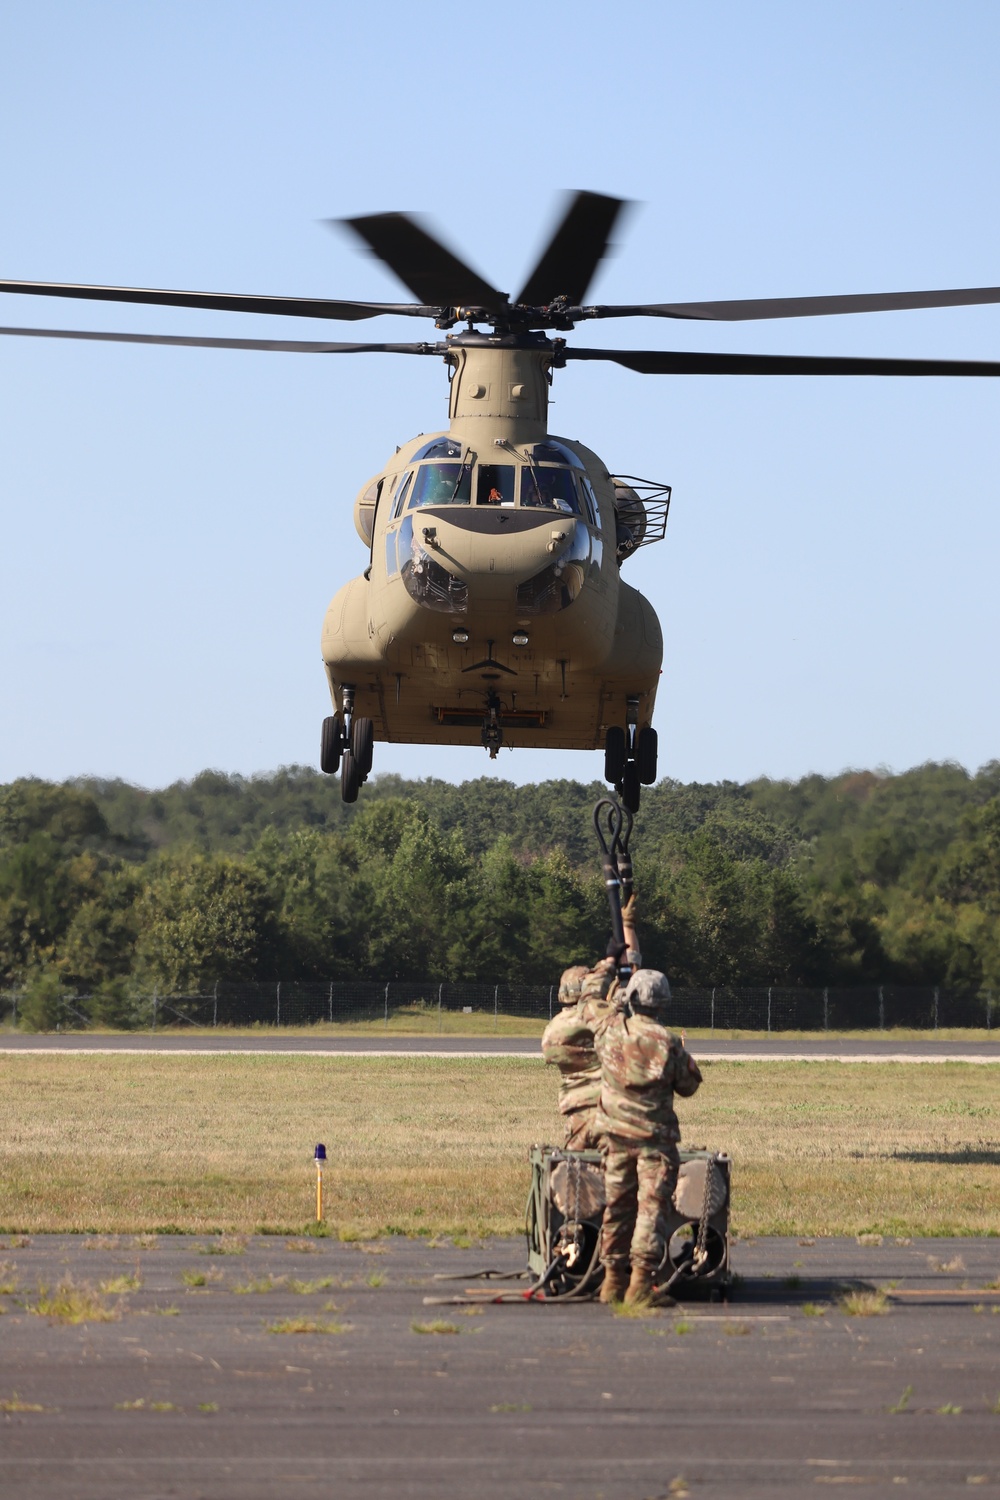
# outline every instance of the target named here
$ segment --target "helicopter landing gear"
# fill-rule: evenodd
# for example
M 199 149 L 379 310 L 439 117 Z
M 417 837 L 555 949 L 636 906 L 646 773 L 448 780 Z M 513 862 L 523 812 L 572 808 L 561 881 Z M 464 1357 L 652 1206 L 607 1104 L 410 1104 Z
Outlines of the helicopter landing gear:
M 626 728 L 612 725 L 606 730 L 605 751 L 605 779 L 614 785 L 625 806 L 633 813 L 639 810 L 642 784 L 651 785 L 656 781 L 658 740 L 656 731 L 649 726 L 637 730 L 638 699 L 630 697 L 627 701 Z
M 320 768 L 327 775 L 336 774 L 340 767 L 341 758 L 345 744 L 343 726 L 340 716 L 336 714 L 324 718 L 322 727 L 320 757 Z
M 342 715 L 335 715 L 324 720 L 321 748 L 321 768 L 330 775 L 340 769 L 342 801 L 353 804 L 372 769 L 374 738 L 373 722 L 370 718 L 354 715 L 355 687 L 351 684 L 345 684 L 342 689 Z
M 500 700 L 495 691 L 491 689 L 488 694 L 482 728 L 482 743 L 489 753 L 490 759 L 495 759 L 503 742 L 502 718 L 502 708 Z

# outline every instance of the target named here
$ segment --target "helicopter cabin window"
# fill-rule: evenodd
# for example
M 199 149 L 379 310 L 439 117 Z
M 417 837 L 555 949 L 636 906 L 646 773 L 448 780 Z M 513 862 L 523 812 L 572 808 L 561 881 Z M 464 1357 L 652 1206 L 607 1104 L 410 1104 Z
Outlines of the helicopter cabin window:
M 584 500 L 591 526 L 598 530 L 600 529 L 600 516 L 595 494 L 590 480 L 582 474 L 579 478 L 579 484 Z
M 415 471 L 415 478 L 409 501 L 409 509 L 423 506 L 457 504 L 469 504 L 471 497 L 471 465 L 467 463 L 447 463 L 434 462 L 424 464 Z
M 514 465 L 480 464 L 478 469 L 477 490 L 477 505 L 485 505 L 510 507 L 514 506 L 515 484 L 515 469 Z
M 462 447 L 453 438 L 444 437 L 435 439 L 427 443 L 413 455 L 412 462 L 418 462 L 431 459 L 462 459 Z
M 555 439 L 550 438 L 543 443 L 534 445 L 528 452 L 528 456 L 533 464 L 550 463 L 570 466 L 577 469 L 584 469 L 585 465 L 582 460 L 571 448 Z
M 385 557 L 386 575 L 389 579 L 398 572 L 396 545 L 396 533 L 393 529 L 385 534 Z
M 569 469 L 523 467 L 522 471 L 521 506 L 554 509 L 566 514 L 581 515 L 581 509 L 574 476 Z
M 401 479 L 396 488 L 390 518 L 395 520 L 402 512 L 410 482 L 413 476 L 413 471 L 408 471 Z

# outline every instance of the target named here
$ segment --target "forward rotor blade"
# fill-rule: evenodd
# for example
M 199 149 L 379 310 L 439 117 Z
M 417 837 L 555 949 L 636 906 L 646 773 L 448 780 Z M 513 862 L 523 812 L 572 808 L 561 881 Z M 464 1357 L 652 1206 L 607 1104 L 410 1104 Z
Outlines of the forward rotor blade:
M 345 353 L 388 352 L 414 354 L 432 354 L 444 352 L 445 345 L 414 343 L 391 344 L 385 343 L 345 343 L 313 341 L 265 340 L 233 338 L 137 334 L 110 332 L 63 330 L 44 328 L 0 327 L 0 336 L 18 336 L 190 347 L 305 353 Z
M 571 305 L 578 306 L 583 300 L 599 263 L 606 253 L 613 226 L 624 205 L 624 200 L 581 190 L 572 197 L 564 215 L 517 299 L 518 304 L 543 308 L 562 296 Z
M 125 302 L 351 321 L 364 319 L 384 314 L 408 316 L 438 317 L 441 308 L 409 304 L 370 303 L 289 297 L 228 294 L 8 280 L 0 280 L 0 292 L 63 297 L 89 300 Z
M 507 297 L 489 284 L 406 213 L 384 213 L 346 219 L 339 222 L 349 227 L 394 273 L 422 302 L 451 306 L 466 306 L 496 310 L 507 306 Z
M 598 360 L 614 362 L 640 373 L 697 375 L 712 374 L 716 375 L 905 376 L 1000 376 L 1000 362 L 797 356 L 655 351 L 606 350 L 571 347 L 564 350 L 561 356 L 567 360 Z
M 994 303 L 1000 302 L 1000 287 L 874 294 L 854 294 L 826 296 L 661 304 L 599 306 L 585 309 L 586 316 L 598 317 L 650 316 L 689 320 L 738 321 L 833 315 Z

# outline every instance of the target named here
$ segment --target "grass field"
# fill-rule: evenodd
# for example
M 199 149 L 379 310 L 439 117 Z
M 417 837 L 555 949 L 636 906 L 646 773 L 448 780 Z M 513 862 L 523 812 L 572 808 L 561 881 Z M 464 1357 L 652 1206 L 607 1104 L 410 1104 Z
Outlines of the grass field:
M 439 1059 L 224 1056 L 60 1056 L 0 1056 L 0 1228 L 6 1233 L 58 1231 L 116 1232 L 301 1230 L 313 1211 L 313 1144 L 324 1140 L 330 1159 L 326 1181 L 329 1228 L 345 1238 L 392 1233 L 469 1236 L 520 1231 L 528 1182 L 526 1154 L 530 1142 L 561 1139 L 554 1074 L 534 1059 Z M 705 1065 L 705 1086 L 679 1109 L 686 1142 L 728 1150 L 734 1159 L 734 1228 L 743 1235 L 881 1232 L 900 1235 L 1000 1233 L 1000 1090 L 994 1068 L 962 1064 L 721 1063 Z

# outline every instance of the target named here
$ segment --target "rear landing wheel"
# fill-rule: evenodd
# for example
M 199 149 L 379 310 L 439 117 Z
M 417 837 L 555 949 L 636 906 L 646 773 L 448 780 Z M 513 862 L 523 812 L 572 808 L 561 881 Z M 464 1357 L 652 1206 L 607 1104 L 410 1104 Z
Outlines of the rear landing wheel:
M 605 745 L 605 779 L 615 786 L 621 782 L 626 764 L 626 732 L 621 726 L 612 726 L 607 729 Z
M 372 719 L 365 717 L 356 717 L 352 725 L 351 748 L 356 761 L 361 784 L 366 780 L 372 769 L 374 736 Z
M 342 800 L 346 803 L 354 803 L 357 799 L 361 781 L 358 765 L 352 750 L 344 749 L 341 764 L 341 786 Z
M 635 762 L 629 762 L 625 765 L 622 780 L 622 790 L 621 795 L 623 804 L 630 812 L 635 813 L 639 810 L 641 790 L 638 768 Z
M 650 727 L 646 727 L 638 731 L 636 739 L 636 762 L 639 780 L 642 784 L 651 785 L 655 783 L 657 774 L 657 760 L 658 738 L 656 730 Z
M 327 716 L 323 721 L 321 738 L 320 767 L 325 774 L 334 775 L 340 767 L 341 755 L 344 747 L 343 726 L 339 715 Z

